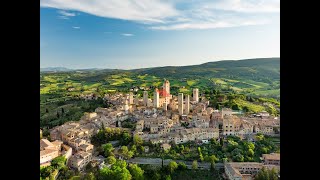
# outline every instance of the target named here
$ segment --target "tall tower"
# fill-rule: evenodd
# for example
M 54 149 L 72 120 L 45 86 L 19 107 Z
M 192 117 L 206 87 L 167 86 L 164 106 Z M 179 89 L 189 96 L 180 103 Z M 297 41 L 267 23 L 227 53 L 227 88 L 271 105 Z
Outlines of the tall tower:
M 165 79 L 163 85 L 163 92 L 164 90 L 163 94 L 166 102 L 168 105 L 170 102 L 169 103 L 170 97 L 170 82 L 169 81 Z
M 194 88 L 196 89 L 193 89 L 193 101 L 199 102 L 199 92 L 198 88 Z
M 134 101 L 135 105 L 139 105 L 139 97 L 137 93 L 135 97 L 135 103 Z
M 134 104 L 133 101 L 133 93 L 131 91 L 129 94 L 129 105 Z
M 190 96 L 188 95 L 186 95 L 185 100 L 185 114 L 188 115 L 190 111 L 190 107 L 189 109 L 190 105 Z
M 159 92 L 157 88 L 156 88 L 154 92 L 153 98 L 154 100 L 153 99 L 154 107 L 154 108 L 158 108 L 159 106 Z
M 170 95 L 170 82 L 167 80 L 165 80 L 163 84 L 163 89 L 164 89 L 167 96 Z
M 148 92 L 146 91 L 144 91 L 143 96 L 143 102 L 144 106 L 147 106 L 148 102 Z
M 182 115 L 183 113 L 183 108 L 184 110 L 183 105 L 183 93 L 179 93 L 178 96 L 178 107 L 179 115 Z

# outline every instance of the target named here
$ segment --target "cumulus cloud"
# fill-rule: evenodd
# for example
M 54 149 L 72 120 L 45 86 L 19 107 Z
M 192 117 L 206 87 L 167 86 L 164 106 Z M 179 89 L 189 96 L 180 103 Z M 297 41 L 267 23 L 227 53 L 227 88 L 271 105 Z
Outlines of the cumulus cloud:
M 64 10 L 61 10 L 57 11 L 59 15 L 58 17 L 61 19 L 70 19 L 68 18 L 72 17 L 76 16 L 76 13 L 69 12 Z
M 127 20 L 141 23 L 149 29 L 160 30 L 173 30 L 196 29 L 207 29 L 233 27 L 268 23 L 272 21 L 270 14 L 279 16 L 280 8 L 280 0 L 213 0 L 191 1 L 173 0 L 175 1 L 159 0 L 89 0 L 41 0 L 40 3 L 41 7 L 54 8 L 60 9 L 63 18 L 68 18 L 76 15 L 75 13 L 71 13 L 67 11 L 78 11 L 101 17 Z
M 58 13 L 64 16 L 68 16 L 68 17 L 72 16 L 70 17 L 76 16 L 76 14 L 71 12 L 63 11 L 65 10 L 61 10 L 59 11 L 58 12 Z
M 137 21 L 150 23 L 155 22 L 161 23 L 168 17 L 178 15 L 178 13 L 172 4 L 158 0 L 120 0 L 60 0 L 40 0 L 40 6 L 45 7 L 61 9 L 68 10 L 75 10 L 102 17 L 113 18 Z

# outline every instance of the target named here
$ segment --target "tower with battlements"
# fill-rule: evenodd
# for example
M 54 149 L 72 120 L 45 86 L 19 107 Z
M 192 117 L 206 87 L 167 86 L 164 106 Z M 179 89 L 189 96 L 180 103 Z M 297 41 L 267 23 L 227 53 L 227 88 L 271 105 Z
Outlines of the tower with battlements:
M 183 113 L 184 108 L 183 107 L 183 93 L 179 93 L 178 96 L 178 107 L 179 115 L 182 115 Z
M 148 104 L 148 93 L 149 92 L 145 91 L 143 93 L 143 102 L 144 106 L 147 106 Z
M 159 92 L 157 88 L 156 88 L 154 92 L 153 99 L 154 108 L 158 108 L 159 106 Z
M 131 91 L 129 94 L 129 105 L 134 104 L 133 101 L 134 100 L 133 97 L 133 93 Z
M 188 95 L 186 95 L 185 100 L 185 114 L 188 115 L 190 111 L 190 96 Z
M 170 95 L 170 82 L 167 80 L 165 80 L 163 84 L 163 88 L 167 95 Z
M 200 89 L 197 88 L 193 89 L 193 101 L 199 102 L 199 90 Z

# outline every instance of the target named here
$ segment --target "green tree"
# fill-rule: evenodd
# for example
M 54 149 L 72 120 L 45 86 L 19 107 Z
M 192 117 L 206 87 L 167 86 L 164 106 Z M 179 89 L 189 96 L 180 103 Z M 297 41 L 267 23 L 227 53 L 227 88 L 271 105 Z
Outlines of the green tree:
M 85 174 L 83 178 L 83 180 L 96 180 L 96 178 L 92 172 Z
M 170 163 L 168 165 L 168 169 L 171 174 L 178 168 L 178 164 L 174 161 L 170 161 Z
M 54 171 L 54 167 L 52 166 L 48 166 L 43 168 L 41 166 L 40 169 L 40 176 L 44 179 L 50 176 L 50 174 Z
M 131 151 L 135 154 L 137 152 L 137 148 L 136 145 L 132 145 L 130 149 L 130 151 Z
M 112 165 L 110 169 L 107 167 L 103 167 L 105 168 L 100 169 L 99 174 L 99 179 L 107 179 L 124 180 L 131 180 L 132 178 L 132 177 L 129 171 L 126 167 L 127 167 L 127 163 L 125 161 L 119 160 L 114 164 Z
M 201 152 L 200 151 L 199 158 L 201 162 L 204 161 L 204 158 Z
M 254 155 L 254 151 L 251 149 L 249 149 L 247 153 L 249 155 L 247 156 L 253 157 Z
M 129 166 L 129 170 L 134 180 L 144 180 L 144 170 L 143 170 L 136 164 L 130 164 Z
M 133 137 L 133 141 L 134 145 L 139 146 L 141 146 L 143 143 L 143 141 L 141 137 L 137 135 L 134 135 Z
M 110 143 L 108 143 L 104 145 L 103 146 L 102 148 L 104 149 L 104 153 L 106 157 L 110 156 L 111 153 L 114 149 L 112 144 Z
M 178 170 L 183 170 L 187 169 L 187 167 L 185 163 L 181 162 L 179 162 L 178 165 Z
M 113 156 L 108 156 L 110 157 L 106 158 L 106 162 L 109 164 L 114 164 L 116 162 L 116 158 Z
M 274 168 L 272 168 L 269 172 L 269 176 L 270 180 L 278 180 L 279 178 L 278 177 L 278 173 L 276 169 Z
M 129 159 L 135 154 L 131 151 L 129 151 L 127 146 L 122 146 L 120 150 L 120 153 L 127 159 Z
M 130 143 L 131 139 L 131 135 L 129 133 L 125 131 L 126 132 L 123 132 L 120 139 L 120 143 L 123 145 L 128 145 Z
M 66 158 L 63 156 L 59 156 L 55 158 L 51 161 L 51 166 L 52 166 L 57 169 L 59 170 L 63 167 L 64 167 L 66 162 Z
M 165 178 L 165 180 L 171 180 L 171 176 L 170 175 L 166 175 Z
M 238 154 L 234 156 L 233 155 L 233 160 L 237 162 L 244 162 L 244 156 L 242 154 Z
M 268 171 L 267 170 L 265 167 L 262 167 L 262 168 L 257 174 L 255 178 L 255 180 L 270 180 Z
M 198 169 L 198 163 L 195 159 L 192 164 L 192 169 L 195 169 L 193 170 Z
M 258 134 L 254 137 L 258 140 L 256 141 L 261 141 L 265 138 L 264 137 L 263 135 L 259 133 L 260 134 Z
M 247 143 L 247 149 L 251 149 L 254 150 L 255 149 L 255 145 L 251 142 Z

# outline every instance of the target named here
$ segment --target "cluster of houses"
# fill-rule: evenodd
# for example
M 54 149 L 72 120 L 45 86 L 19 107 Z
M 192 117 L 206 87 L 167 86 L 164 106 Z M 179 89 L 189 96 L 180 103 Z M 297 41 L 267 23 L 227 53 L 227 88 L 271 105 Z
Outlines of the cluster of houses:
M 132 134 L 140 136 L 144 140 L 156 144 L 160 143 L 162 148 L 166 149 L 170 148 L 169 142 L 179 144 L 191 141 L 200 141 L 204 143 L 213 138 L 217 139 L 223 137 L 230 135 L 236 135 L 243 139 L 247 139 L 258 133 L 271 135 L 275 134 L 274 127 L 280 132 L 280 119 L 271 116 L 266 112 L 262 112 L 251 117 L 238 116 L 230 109 L 224 107 L 221 111 L 208 107 L 209 101 L 204 97 L 199 98 L 199 89 L 193 89 L 192 97 L 179 93 L 177 97 L 170 94 L 170 82 L 165 80 L 162 88 L 154 90 L 152 99 L 148 97 L 148 91 L 144 91 L 142 98 L 137 94 L 135 95 L 131 92 L 127 94 L 118 93 L 105 95 L 104 100 L 114 105 L 109 108 L 97 108 L 93 113 L 87 113 L 77 122 L 68 122 L 63 125 L 54 128 L 50 130 L 50 137 L 53 144 L 60 142 L 72 148 L 73 154 L 68 161 L 70 167 L 80 170 L 88 164 L 92 158 L 93 145 L 90 142 L 90 138 L 100 130 L 102 124 L 106 127 L 121 127 L 121 122 L 129 119 L 136 122 L 136 127 Z M 44 160 L 40 162 L 47 162 L 50 160 Z M 55 154 L 50 157 L 57 156 Z
M 153 99 L 148 98 L 148 93 L 146 90 L 143 94 L 143 98 L 140 100 L 137 94 L 135 98 L 132 92 L 126 95 L 121 97 L 122 104 L 124 104 L 124 109 L 133 114 L 138 119 L 134 133 L 138 135 L 146 141 L 150 141 L 153 143 L 166 143 L 173 142 L 177 144 L 192 141 L 207 141 L 212 138 L 217 138 L 232 135 L 236 135 L 243 139 L 247 139 L 258 133 L 269 135 L 275 135 L 275 128 L 280 131 L 280 118 L 270 116 L 268 112 L 262 112 L 249 117 L 238 116 L 237 113 L 228 108 L 223 108 L 221 111 L 208 107 L 209 101 L 204 97 L 199 98 L 199 89 L 193 89 L 192 99 L 188 94 L 184 97 L 184 93 L 179 93 L 178 97 L 174 96 L 170 94 L 170 84 L 168 80 L 165 80 L 162 89 L 154 89 Z M 115 97 L 108 99 L 115 101 Z
M 50 138 L 53 142 L 51 143 L 59 142 L 63 146 L 68 147 L 72 153 L 68 156 L 66 156 L 68 165 L 72 168 L 76 169 L 80 171 L 91 161 L 94 146 L 90 142 L 90 138 L 97 132 L 99 127 L 95 126 L 95 124 L 91 123 L 87 123 L 83 122 L 68 122 L 63 125 L 53 128 L 50 132 Z M 50 161 L 57 156 L 51 156 Z M 40 140 L 43 141 L 50 142 L 45 139 Z
M 72 149 L 71 147 L 64 144 L 63 143 L 62 141 L 58 140 L 51 142 L 49 140 L 45 139 L 41 139 L 40 142 L 40 166 L 47 166 L 51 164 L 52 159 L 53 159 L 59 156 L 64 156 L 68 159 L 71 157 L 72 153 Z
M 263 154 L 261 160 L 262 158 L 262 163 L 252 162 L 232 162 L 224 163 L 225 173 L 228 179 L 231 180 L 249 180 L 253 179 L 256 174 L 264 167 L 270 170 L 274 168 L 276 171 L 280 171 L 280 154 L 278 153 L 272 153 L 270 154 Z

